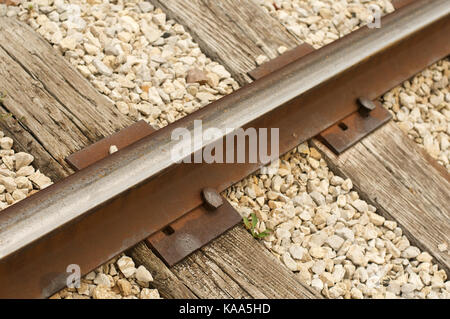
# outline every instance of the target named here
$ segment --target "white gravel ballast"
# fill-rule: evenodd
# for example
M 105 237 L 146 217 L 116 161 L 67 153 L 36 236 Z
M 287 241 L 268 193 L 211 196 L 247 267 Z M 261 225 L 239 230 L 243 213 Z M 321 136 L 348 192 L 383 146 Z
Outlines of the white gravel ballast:
M 159 299 L 161 298 L 157 289 L 153 289 L 150 285 L 153 280 L 151 273 L 143 266 L 136 267 L 133 259 L 125 255 L 120 255 L 112 260 L 86 275 L 81 281 L 79 287 L 66 288 L 52 296 L 51 299 L 121 299 Z
M 433 263 L 432 256 L 411 244 L 395 221 L 388 220 L 377 213 L 375 207 L 360 199 L 358 193 L 354 191 L 352 181 L 333 174 L 319 152 L 305 143 L 272 164 L 277 173 L 271 174 L 255 174 L 238 183 L 223 193 L 233 206 L 245 217 L 255 214 L 258 220 L 255 232 L 260 233 L 270 229 L 269 235 L 263 238 L 263 244 L 304 282 L 321 292 L 326 298 L 450 298 L 450 283 L 444 270 L 439 270 L 438 266 Z
M 282 0 L 253 0 L 260 4 L 262 8 L 272 16 L 277 19 L 292 33 L 301 40 L 311 45 L 317 49 L 336 40 L 366 24 L 372 22 L 377 15 L 382 16 L 395 10 L 390 0 L 385 0 Z
M 409 81 L 385 94 L 382 100 L 384 106 L 390 110 L 402 130 L 417 143 L 424 147 L 426 151 L 442 165 L 450 171 L 450 151 L 449 142 L 450 126 L 449 59 L 444 59 L 419 74 Z M 390 0 L 320 0 L 254 0 L 267 12 L 282 23 L 287 29 L 301 40 L 311 45 L 317 49 L 342 37 L 369 23 L 374 22 L 374 18 L 393 12 L 394 8 Z M 256 60 L 256 64 L 260 65 L 269 59 L 265 56 L 259 56 Z M 285 51 L 286 47 L 279 47 L 280 55 Z
M 450 70 L 450 61 L 448 58 L 438 62 L 420 73 L 408 81 L 388 92 L 382 98 L 382 103 L 393 115 L 394 119 L 405 133 L 418 144 L 423 147 L 429 154 L 450 171 L 450 92 L 449 88 Z
M 166 14 L 144 0 L 87 0 L 35 0 L 28 2 L 22 1 L 19 7 L 8 7 L 0 12 L 26 22 L 53 45 L 57 49 L 102 93 L 111 99 L 121 113 L 126 114 L 137 120 L 143 119 L 155 126 L 162 127 L 237 89 L 238 85 L 224 67 L 206 57 L 182 26 L 166 18 Z
M 52 184 L 52 180 L 31 165 L 35 158 L 31 155 L 24 152 L 15 152 L 13 149 L 13 140 L 0 131 L 0 211 L 15 203 Z

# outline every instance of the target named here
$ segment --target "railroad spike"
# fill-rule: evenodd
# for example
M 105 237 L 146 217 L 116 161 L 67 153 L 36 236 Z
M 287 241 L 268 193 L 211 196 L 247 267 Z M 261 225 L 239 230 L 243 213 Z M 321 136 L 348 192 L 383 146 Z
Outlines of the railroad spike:
M 218 208 L 223 205 L 223 201 L 222 197 L 215 189 L 211 188 L 205 188 L 203 189 L 202 190 L 202 196 L 205 202 L 206 207 L 212 210 L 214 210 Z
M 357 101 L 358 101 L 359 109 L 359 113 L 363 116 L 365 117 L 369 116 L 370 112 L 374 110 L 376 107 L 375 103 L 372 100 L 365 97 L 359 97 Z

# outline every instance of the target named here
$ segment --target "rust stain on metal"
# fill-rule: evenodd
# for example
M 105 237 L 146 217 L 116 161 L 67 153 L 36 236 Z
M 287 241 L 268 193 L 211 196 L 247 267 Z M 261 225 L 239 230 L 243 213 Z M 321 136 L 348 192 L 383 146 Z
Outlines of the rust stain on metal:
M 178 220 L 168 225 L 162 230 L 147 238 L 146 242 L 167 265 L 171 266 L 183 259 L 241 221 L 241 217 L 234 209 L 215 189 L 207 187 L 202 190 L 201 194 L 204 201 L 204 207 L 201 205 L 186 214 Z M 109 155 L 108 151 L 110 145 L 118 145 L 119 149 L 131 145 L 142 138 L 151 134 L 155 131 L 145 121 L 141 120 L 109 137 L 107 137 L 93 144 L 86 148 L 75 153 L 68 157 L 73 168 L 79 170 L 87 167 Z
M 122 251 L 124 240 L 132 238 L 135 243 L 155 234 L 169 224 L 181 219 L 187 212 L 203 208 L 202 189 L 207 185 L 220 192 L 262 167 L 262 162 L 231 164 L 214 163 L 210 164 L 175 164 L 149 179 L 85 213 L 0 260 L 0 297 L 44 297 L 65 286 L 67 264 L 78 263 L 84 275 Z M 358 110 L 357 97 L 364 96 L 374 99 L 436 61 L 448 55 L 450 47 L 447 37 L 450 32 L 449 16 L 425 27 L 419 32 L 398 42 L 283 105 L 247 124 L 243 128 L 279 128 L 279 144 L 280 154 L 287 152 L 302 142 L 316 135 Z M 285 70 L 298 62 L 291 62 L 272 76 L 267 76 L 163 128 L 127 147 L 127 154 L 137 152 L 152 139 L 157 139 L 168 134 L 176 127 L 184 127 L 192 124 L 194 119 L 201 119 L 204 114 L 214 113 L 246 95 L 284 74 Z M 119 152 L 103 159 L 104 163 L 91 164 L 87 169 L 79 172 L 2 211 L 0 222 L 7 224 L 28 207 L 39 203 L 44 198 L 50 198 L 60 188 L 69 189 L 75 180 L 92 177 L 120 159 Z M 357 31 L 323 48 L 325 53 L 332 52 L 339 41 L 351 44 L 354 38 L 375 31 L 362 28 Z M 305 56 L 299 63 L 305 65 L 314 59 L 316 51 Z M 395 21 L 398 11 L 381 21 Z M 184 238 L 195 247 L 196 239 Z M 226 209 L 226 201 L 218 210 Z M 247 159 L 249 151 L 247 144 Z
M 390 120 L 393 116 L 378 102 L 374 102 L 374 108 L 370 112 L 366 111 L 356 111 L 336 124 L 332 126 L 320 133 L 319 137 L 331 150 L 337 154 L 341 154 L 359 141 Z
M 392 4 L 396 10 L 397 10 L 416 1 L 418 0 L 392 0 Z
M 73 169 L 80 170 L 93 164 L 110 155 L 109 152 L 110 145 L 115 145 L 119 150 L 155 132 L 153 128 L 143 120 L 137 122 L 108 137 L 104 138 L 97 142 L 88 146 L 85 148 L 68 156 L 66 160 Z
M 164 261 L 167 265 L 171 266 L 182 260 L 187 256 L 219 236 L 240 222 L 242 218 L 230 204 L 226 199 L 222 198 L 223 205 L 212 211 L 203 206 L 199 206 L 173 223 L 166 229 L 148 237 L 146 241 Z
M 376 107 L 375 102 L 365 97 L 359 97 L 357 101 L 359 105 L 359 112 L 360 112 L 362 116 L 369 116 L 371 111 L 373 111 Z

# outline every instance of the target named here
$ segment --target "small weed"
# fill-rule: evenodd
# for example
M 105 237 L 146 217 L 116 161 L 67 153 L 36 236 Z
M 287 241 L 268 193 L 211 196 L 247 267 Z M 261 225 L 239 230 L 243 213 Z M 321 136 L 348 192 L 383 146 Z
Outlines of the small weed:
M 3 101 L 6 96 L 7 96 L 7 92 L 5 90 L 4 92 L 0 92 L 0 104 L 3 104 Z
M 34 8 L 33 4 L 31 3 L 30 3 L 27 8 L 27 9 L 30 13 Z
M 243 217 L 243 221 L 245 226 L 250 232 L 254 238 L 258 239 L 262 239 L 269 235 L 272 230 L 268 229 L 260 233 L 255 230 L 255 228 L 258 222 L 258 219 L 255 213 L 250 214 L 250 221 L 247 217 Z
M 2 121 L 10 117 L 12 117 L 12 114 L 10 113 L 4 113 L 0 114 L 0 121 Z

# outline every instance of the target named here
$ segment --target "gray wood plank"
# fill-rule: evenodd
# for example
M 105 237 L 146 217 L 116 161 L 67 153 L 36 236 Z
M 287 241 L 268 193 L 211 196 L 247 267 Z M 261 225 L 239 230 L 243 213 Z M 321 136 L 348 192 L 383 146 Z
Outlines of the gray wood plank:
M 255 60 L 258 55 L 265 55 L 272 59 L 278 55 L 277 48 L 282 45 L 292 49 L 299 42 L 280 23 L 263 11 L 257 3 L 251 0 L 222 0 L 218 1 L 210 0 L 173 0 L 169 1 L 159 0 L 150 0 L 154 5 L 161 8 L 168 16 L 184 26 L 206 55 L 224 65 L 237 81 L 244 83 L 250 80 L 246 73 L 256 67 Z
M 99 93 L 44 40 L 27 26 L 14 20 L 0 23 L 0 40 L 12 37 L 17 40 L 15 44 L 0 44 L 0 54 L 3 60 L 0 64 L 0 75 L 10 80 L 0 82 L 0 89 L 6 89 L 8 94 L 4 104 L 5 111 L 10 112 L 14 119 L 21 119 L 20 126 L 24 129 L 16 131 L 12 128 L 8 131 L 16 141 L 22 141 L 18 146 L 28 144 L 37 146 L 28 149 L 37 158 L 49 157 L 57 165 L 61 166 L 61 170 L 48 169 L 56 180 L 65 177 L 72 172 L 64 160 L 65 156 L 92 143 L 101 138 L 110 134 L 131 123 L 129 119 L 117 113 L 111 103 Z M 242 298 L 249 297 L 284 297 L 288 296 L 307 297 L 314 296 L 278 261 L 270 261 L 274 274 L 283 273 L 276 285 L 289 287 L 294 285 L 295 294 L 289 293 L 283 288 L 273 287 L 269 289 L 251 285 L 235 271 L 231 271 L 234 267 L 245 268 L 248 261 L 243 252 L 254 251 L 262 257 L 271 255 L 246 232 L 242 230 L 241 235 L 246 240 L 241 243 L 242 252 L 235 251 L 229 260 L 216 260 L 206 257 L 198 262 L 201 266 L 192 265 L 191 272 L 195 272 L 198 267 L 204 271 L 196 275 L 195 280 L 201 284 L 210 283 L 210 294 L 203 294 L 196 290 L 190 291 L 189 288 L 195 289 L 194 280 L 179 280 L 184 278 L 179 272 L 172 273 L 145 245 L 141 244 L 129 251 L 139 264 L 144 264 L 155 276 L 154 286 L 167 298 L 194 298 L 197 293 L 202 299 L 214 295 L 224 297 Z M 254 274 L 252 280 L 262 285 L 267 280 L 265 274 L 261 271 Z M 25 138 L 20 136 L 24 131 L 31 133 Z M 221 240 L 226 243 L 229 239 L 226 234 Z M 245 271 L 250 276 L 251 268 Z M 283 285 L 278 282 L 288 279 Z M 265 264 L 259 259 L 260 266 Z
M 196 295 L 202 298 L 322 298 L 314 289 L 306 286 L 286 267 L 279 262 L 261 243 L 257 241 L 241 226 L 237 226 L 172 268 L 176 275 L 189 285 Z
M 441 267 L 449 274 L 450 258 L 448 251 L 442 252 L 436 247 L 442 243 L 450 243 L 450 187 L 449 176 L 436 166 L 429 163 L 430 158 L 424 157 L 422 150 L 400 130 L 394 122 L 390 122 L 338 157 L 316 139 L 312 142 L 323 154 L 332 169 L 340 175 L 352 179 L 356 189 L 362 198 L 377 207 L 379 213 L 388 218 L 396 220 L 410 241 L 415 245 L 434 256 Z
M 0 108 L 0 113 L 5 114 L 0 122 L 0 128 L 14 140 L 16 150 L 28 152 L 35 157 L 34 164 L 55 182 L 74 172 L 65 160 L 66 156 L 95 142 L 131 124 L 131 120 L 117 111 L 112 102 L 100 93 L 85 79 L 55 50 L 31 28 L 15 19 L 3 18 L 0 21 L 0 92 L 8 92 Z M 149 269 L 155 277 L 154 286 L 167 298 L 191 298 L 195 297 L 165 265 L 151 252 L 138 246 L 135 250 L 131 250 L 130 254 Z
M 0 22 L 0 58 L 3 62 L 0 67 L 0 88 L 8 93 L 3 103 L 4 107 L 18 119 L 22 119 L 21 122 L 45 148 L 61 165 L 65 166 L 64 158 L 73 152 L 132 123 L 130 119 L 119 113 L 110 100 L 95 90 L 85 78 L 67 62 L 43 39 L 37 36 L 35 31 L 15 19 L 3 18 Z
M 156 288 L 157 288 L 160 294 L 164 298 L 196 298 L 193 292 L 182 283 L 165 265 L 147 246 L 144 241 L 127 251 L 128 255 L 133 258 L 137 266 L 142 265 L 151 271 L 154 280 L 151 284 Z

